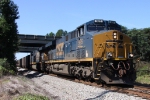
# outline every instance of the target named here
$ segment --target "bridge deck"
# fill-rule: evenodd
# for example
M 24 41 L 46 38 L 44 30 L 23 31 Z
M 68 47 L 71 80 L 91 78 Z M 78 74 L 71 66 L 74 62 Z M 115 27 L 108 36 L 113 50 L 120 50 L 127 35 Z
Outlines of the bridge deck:
M 30 35 L 22 34 L 18 34 L 19 41 L 20 43 L 19 47 L 19 51 L 17 52 L 32 52 L 34 50 L 39 50 L 37 49 L 41 50 L 42 49 L 42 45 L 43 46 L 47 47 L 51 45 L 55 45 L 52 41 L 56 40 L 62 37 L 49 36 L 35 35 Z

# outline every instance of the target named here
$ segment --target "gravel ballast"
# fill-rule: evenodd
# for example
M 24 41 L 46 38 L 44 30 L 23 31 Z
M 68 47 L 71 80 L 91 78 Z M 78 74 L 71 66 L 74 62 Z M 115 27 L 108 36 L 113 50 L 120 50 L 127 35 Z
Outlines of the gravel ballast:
M 43 89 L 47 92 L 53 95 L 54 98 L 55 96 L 57 100 L 146 100 L 139 97 L 130 96 L 125 94 L 114 92 L 100 88 L 92 86 L 81 84 L 83 83 L 78 83 L 67 80 L 66 80 L 56 77 L 48 75 L 38 74 L 34 71 L 31 71 L 25 74 L 25 75 L 29 77 L 34 83 L 35 84 Z

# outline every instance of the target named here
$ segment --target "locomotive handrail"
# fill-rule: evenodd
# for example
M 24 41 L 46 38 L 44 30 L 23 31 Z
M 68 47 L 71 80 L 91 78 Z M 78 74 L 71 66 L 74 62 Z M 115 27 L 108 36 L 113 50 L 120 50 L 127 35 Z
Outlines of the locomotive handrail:
M 127 44 L 130 45 L 130 54 L 132 51 L 131 46 L 134 44 L 131 43 L 124 43 L 125 49 L 125 58 L 127 58 L 127 50 L 126 46 Z
M 117 58 L 118 53 L 117 50 L 118 45 L 117 42 L 103 42 L 102 45 L 103 48 L 103 45 L 107 43 L 107 44 L 111 43 L 115 43 L 116 47 L 115 45 L 115 57 Z M 127 50 L 126 45 L 130 45 L 130 52 L 131 54 L 132 50 L 131 46 L 134 44 L 130 43 L 124 43 L 125 51 L 125 55 L 124 53 L 126 59 L 127 57 Z M 105 51 L 104 51 L 106 54 L 106 45 L 105 47 Z M 97 47 L 98 49 L 98 46 Z M 96 51 L 97 51 L 97 50 L 96 49 Z M 106 56 L 105 57 L 106 59 Z

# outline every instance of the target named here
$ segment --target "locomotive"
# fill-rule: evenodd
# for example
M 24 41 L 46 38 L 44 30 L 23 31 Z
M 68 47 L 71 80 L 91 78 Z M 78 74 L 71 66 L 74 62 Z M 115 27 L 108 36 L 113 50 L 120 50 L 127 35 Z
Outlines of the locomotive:
M 25 67 L 43 71 L 62 75 L 66 75 L 80 79 L 93 80 L 103 83 L 110 84 L 127 84 L 132 85 L 134 82 L 136 78 L 135 64 L 133 62 L 133 54 L 132 50 L 133 46 L 130 37 L 125 34 L 121 32 L 121 27 L 116 21 L 99 19 L 95 19 L 81 25 L 74 30 L 68 33 L 67 35 L 63 36 L 59 39 L 50 42 L 44 46 L 39 48 L 38 50 L 34 51 L 30 55 L 19 60 L 19 61 L 21 65 L 21 61 L 26 61 L 26 65 L 21 67 Z

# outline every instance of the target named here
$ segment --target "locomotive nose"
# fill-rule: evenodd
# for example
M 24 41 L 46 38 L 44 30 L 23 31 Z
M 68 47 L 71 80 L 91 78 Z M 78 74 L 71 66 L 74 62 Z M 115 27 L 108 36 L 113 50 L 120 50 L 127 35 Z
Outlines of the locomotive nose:
M 118 39 L 118 35 L 119 35 L 117 31 L 111 31 L 107 32 L 103 34 L 96 34 L 93 38 L 93 53 L 94 51 L 93 56 L 94 58 L 101 57 L 108 58 L 112 58 L 116 56 L 116 53 L 114 52 L 116 49 L 117 44 L 116 43 L 118 42 L 116 42 Z

